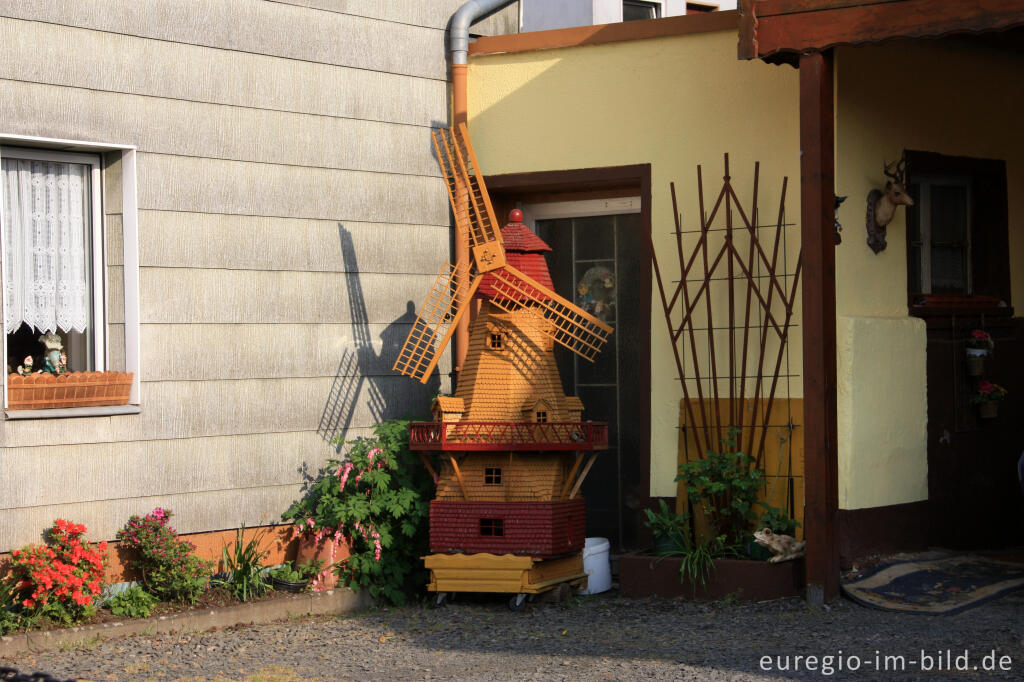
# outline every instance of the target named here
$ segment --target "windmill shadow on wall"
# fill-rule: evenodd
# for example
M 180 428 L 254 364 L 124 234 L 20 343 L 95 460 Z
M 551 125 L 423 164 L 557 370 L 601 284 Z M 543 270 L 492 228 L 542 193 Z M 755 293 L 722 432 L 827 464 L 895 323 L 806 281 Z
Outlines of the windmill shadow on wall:
M 394 372 L 392 368 L 400 348 L 416 318 L 413 301 L 407 301 L 405 312 L 386 326 L 380 334 L 381 348 L 379 354 L 374 347 L 371 326 L 352 234 L 339 223 L 338 228 L 340 245 L 344 268 L 352 331 L 352 344 L 345 344 L 321 417 L 317 432 L 323 440 L 330 441 L 338 435 L 347 440 L 350 429 L 370 426 L 385 420 L 412 415 L 426 414 L 429 410 L 431 398 L 439 392 L 440 380 L 436 370 L 425 385 L 408 381 Z M 369 419 L 356 418 L 363 403 Z

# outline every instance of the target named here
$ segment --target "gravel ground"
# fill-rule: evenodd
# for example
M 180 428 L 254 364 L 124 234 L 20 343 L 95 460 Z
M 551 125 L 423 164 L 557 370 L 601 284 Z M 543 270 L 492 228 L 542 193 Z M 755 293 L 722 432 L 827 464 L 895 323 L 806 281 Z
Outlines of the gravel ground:
M 117 639 L 0 662 L 25 672 L 42 671 L 60 678 L 95 680 L 243 680 L 254 682 L 355 679 L 379 680 L 680 680 L 854 679 L 859 680 L 1024 679 L 1024 590 L 956 615 L 941 617 L 880 612 L 843 600 L 823 609 L 812 609 L 799 599 L 757 603 L 731 602 L 699 603 L 656 599 L 628 600 L 614 593 L 570 599 L 568 603 L 532 603 L 523 613 L 509 612 L 504 599 L 482 595 L 435 610 L 420 606 L 374 610 L 349 618 L 311 617 L 259 626 L 246 626 L 206 632 Z M 953 660 L 968 649 L 970 671 L 937 671 L 934 655 L 951 649 Z M 1011 670 L 983 672 L 985 654 L 1012 657 Z M 762 656 L 791 656 L 789 671 L 761 670 Z M 882 666 L 885 656 L 904 656 L 905 672 L 881 671 L 875 665 L 877 651 Z M 814 671 L 792 671 L 796 655 L 819 657 Z M 921 672 L 921 649 L 933 657 L 933 671 Z M 831 676 L 823 673 L 824 656 L 841 656 L 844 668 L 833 658 Z M 847 670 L 852 656 L 862 661 L 857 673 Z

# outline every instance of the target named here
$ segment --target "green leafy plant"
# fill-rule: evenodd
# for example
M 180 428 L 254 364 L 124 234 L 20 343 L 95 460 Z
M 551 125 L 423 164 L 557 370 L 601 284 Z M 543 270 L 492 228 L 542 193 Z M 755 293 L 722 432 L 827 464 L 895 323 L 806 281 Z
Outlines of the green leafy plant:
M 690 519 L 687 513 L 678 514 L 671 510 L 663 499 L 659 499 L 659 510 L 656 512 L 649 509 L 643 510 L 647 518 L 643 524 L 650 529 L 655 539 L 654 553 L 661 555 L 677 554 L 687 550 L 691 547 L 690 536 Z
M 355 589 L 366 588 L 372 596 L 394 604 L 402 604 L 425 584 L 425 574 L 420 557 L 427 552 L 427 527 L 432 481 L 415 455 L 408 450 L 408 420 L 394 420 L 375 425 L 373 438 L 348 442 L 347 460 L 330 460 L 324 474 L 313 484 L 305 497 L 294 503 L 283 515 L 284 520 L 295 522 L 301 532 L 314 534 L 317 540 L 329 535 L 348 544 L 350 555 L 333 567 L 341 584 Z M 337 446 L 345 444 L 339 437 L 334 440 Z
M 136 552 L 137 558 L 129 562 L 142 574 L 142 581 L 147 590 L 161 599 L 194 604 L 208 585 L 213 563 L 202 560 L 193 554 L 195 546 L 179 538 L 175 530 L 169 523 L 172 514 L 171 510 L 156 508 L 144 517 L 133 515 L 124 528 L 118 531 L 117 538 L 123 546 Z
M 712 537 L 725 536 L 723 547 L 734 547 L 744 545 L 756 518 L 754 507 L 764 479 L 763 471 L 755 467 L 753 458 L 737 450 L 736 441 L 741 429 L 731 428 L 723 442 L 722 452 L 707 451 L 705 457 L 681 464 L 675 480 L 683 482 L 691 504 L 703 514 Z
M 8 614 L 0 617 L 0 629 L 12 629 L 33 624 L 41 618 L 64 624 L 80 622 L 95 613 L 98 598 L 101 592 L 107 544 L 102 542 L 95 546 L 81 540 L 87 527 L 58 518 L 46 533 L 47 544 L 30 546 L 11 552 L 10 571 L 0 584 L 0 603 Z
M 764 510 L 759 516 L 755 525 L 757 530 L 767 527 L 771 529 L 775 534 L 794 535 L 797 529 L 801 524 L 791 517 L 784 511 L 778 508 L 759 501 L 756 505 L 760 507 Z
M 269 551 L 260 547 L 266 535 L 266 531 L 262 530 L 256 533 L 246 542 L 245 537 L 245 524 L 237 530 L 235 542 L 230 547 L 226 546 L 222 549 L 222 559 L 224 567 L 228 574 L 227 578 L 216 580 L 217 584 L 228 588 L 233 596 L 240 601 L 245 602 L 266 592 L 269 586 L 262 563 Z
M 724 553 L 725 545 L 725 535 L 720 535 L 713 538 L 699 538 L 694 544 L 681 554 L 682 560 L 680 568 L 680 576 L 681 580 L 689 579 L 692 585 L 698 583 L 705 585 L 707 580 L 714 568 L 714 559 Z
M 269 571 L 269 577 L 280 581 L 298 583 L 307 581 L 317 575 L 322 571 L 324 561 L 313 559 L 308 559 L 307 561 L 297 564 L 290 562 Z
M 111 597 L 104 603 L 104 607 L 109 609 L 113 615 L 124 616 L 131 618 L 144 618 L 150 616 L 159 599 L 138 585 L 133 585 L 127 589 Z

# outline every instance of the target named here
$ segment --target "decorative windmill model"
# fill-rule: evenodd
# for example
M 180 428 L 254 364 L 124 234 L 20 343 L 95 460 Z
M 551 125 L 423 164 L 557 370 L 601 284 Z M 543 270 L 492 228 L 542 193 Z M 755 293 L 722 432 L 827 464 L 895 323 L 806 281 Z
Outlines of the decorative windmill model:
M 452 129 L 435 131 L 434 142 L 447 183 L 459 238 L 468 240 L 472 260 L 445 266 L 434 284 L 394 365 L 395 371 L 426 382 L 462 316 L 467 315 L 474 298 L 481 300 L 479 312 L 470 322 L 469 346 L 454 396 L 438 396 L 432 404 L 433 422 L 411 424 L 410 445 L 413 450 L 442 452 L 442 468 L 436 473 L 424 454 L 424 462 L 438 482 L 436 498 L 431 502 L 430 531 L 431 554 L 424 559 L 432 577 L 429 587 L 441 603 L 449 592 L 465 591 L 517 593 L 510 605 L 520 607 L 526 595 L 585 580 L 581 556 L 585 538 L 585 503 L 578 493 L 598 451 L 607 448 L 607 424 L 581 421 L 583 405 L 577 397 L 564 395 L 554 356 L 556 342 L 592 362 L 613 329 L 554 292 L 543 254 L 551 248 L 521 223 L 521 212 L 515 211 L 500 235 L 496 229 L 491 203 L 464 125 Z

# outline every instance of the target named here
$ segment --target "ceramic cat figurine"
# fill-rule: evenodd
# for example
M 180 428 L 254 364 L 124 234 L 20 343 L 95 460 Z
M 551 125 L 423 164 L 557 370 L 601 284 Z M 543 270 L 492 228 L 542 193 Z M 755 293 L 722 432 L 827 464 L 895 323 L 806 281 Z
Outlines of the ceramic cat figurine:
M 798 541 L 793 536 L 775 534 L 770 528 L 766 527 L 754 533 L 754 539 L 756 543 L 770 550 L 775 555 L 767 561 L 774 563 L 791 560 L 804 556 L 806 542 Z

